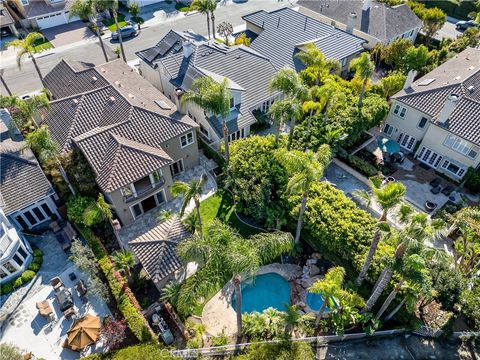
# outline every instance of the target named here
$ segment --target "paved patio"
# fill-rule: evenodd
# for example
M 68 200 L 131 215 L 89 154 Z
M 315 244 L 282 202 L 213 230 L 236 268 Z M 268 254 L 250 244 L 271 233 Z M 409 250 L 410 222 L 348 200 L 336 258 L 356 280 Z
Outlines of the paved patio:
M 160 216 L 162 211 L 170 211 L 175 214 L 180 212 L 181 206 L 182 206 L 183 196 L 179 195 L 178 197 L 146 213 L 140 217 L 133 223 L 122 228 L 119 233 L 119 237 L 124 247 L 128 248 L 128 242 L 133 239 L 150 230 L 156 226 L 161 222 Z M 203 189 L 203 193 L 201 197 L 201 201 L 213 195 L 217 189 L 216 181 L 209 172 L 218 166 L 213 160 L 207 158 L 203 155 L 200 155 L 200 165 L 186 171 L 173 180 L 178 181 L 189 182 L 193 179 L 199 179 L 202 175 L 207 175 L 207 180 L 204 185 Z M 185 213 L 186 215 L 194 209 L 194 204 L 192 200 L 186 208 Z
M 106 304 L 95 297 L 87 294 L 88 302 L 84 305 L 73 289 L 74 283 L 68 277 L 68 273 L 75 272 L 78 278 L 86 281 L 87 276 L 81 273 L 62 250 L 60 245 L 52 234 L 48 234 L 38 237 L 29 237 L 29 241 L 36 244 L 44 253 L 44 261 L 41 269 L 33 281 L 7 296 L 2 297 L 0 341 L 13 344 L 26 351 L 31 351 L 36 358 L 53 359 L 78 359 L 81 354 L 62 347 L 67 332 L 74 320 L 67 320 L 63 315 L 54 296 L 53 288 L 49 283 L 52 277 L 59 276 L 66 287 L 70 289 L 73 297 L 75 310 L 79 318 L 87 314 L 97 315 L 103 317 L 111 314 Z M 50 323 L 43 317 L 38 314 L 36 303 L 47 299 L 50 302 L 57 320 Z M 83 355 L 91 352 L 106 351 L 102 344 L 97 343 L 96 347 L 89 348 Z

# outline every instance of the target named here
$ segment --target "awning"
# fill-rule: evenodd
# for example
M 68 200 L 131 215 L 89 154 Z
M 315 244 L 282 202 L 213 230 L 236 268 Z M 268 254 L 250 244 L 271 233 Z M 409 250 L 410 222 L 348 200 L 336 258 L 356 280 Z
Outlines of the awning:
M 401 149 L 399 144 L 395 141 L 391 139 L 383 138 L 384 137 L 377 139 L 377 142 L 380 149 L 384 152 L 389 154 L 393 154 L 399 152 Z

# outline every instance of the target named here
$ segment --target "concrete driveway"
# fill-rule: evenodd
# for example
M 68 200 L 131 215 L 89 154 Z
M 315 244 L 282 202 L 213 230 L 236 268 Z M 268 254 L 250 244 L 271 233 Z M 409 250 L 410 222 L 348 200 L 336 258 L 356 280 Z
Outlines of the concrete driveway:
M 458 31 L 456 28 L 455 23 L 459 21 L 460 20 L 451 17 L 447 17 L 447 21 L 441 29 L 436 33 L 435 38 L 439 40 L 442 40 L 442 38 L 448 38 L 455 39 L 459 36 L 462 35 L 463 31 Z
M 50 41 L 55 48 L 57 48 L 61 46 L 73 44 L 80 41 L 87 40 L 95 38 L 95 34 L 87 27 L 87 23 L 80 21 L 76 21 L 71 23 L 50 28 L 42 30 L 43 35 Z

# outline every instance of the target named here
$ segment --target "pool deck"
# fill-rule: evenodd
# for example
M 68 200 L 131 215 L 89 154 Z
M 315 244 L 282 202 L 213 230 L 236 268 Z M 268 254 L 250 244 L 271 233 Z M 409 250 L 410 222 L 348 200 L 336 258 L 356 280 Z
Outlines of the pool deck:
M 223 288 L 208 301 L 203 310 L 202 315 L 202 322 L 209 334 L 214 336 L 222 332 L 223 328 L 226 335 L 230 337 L 235 336 L 237 332 L 236 319 L 236 313 L 232 306 L 231 301 L 232 295 L 234 292 L 233 282 L 229 281 Z M 301 275 L 301 269 L 299 266 L 290 264 L 280 264 L 276 263 L 261 267 L 256 275 L 260 275 L 268 273 L 275 273 L 290 281 L 297 278 Z

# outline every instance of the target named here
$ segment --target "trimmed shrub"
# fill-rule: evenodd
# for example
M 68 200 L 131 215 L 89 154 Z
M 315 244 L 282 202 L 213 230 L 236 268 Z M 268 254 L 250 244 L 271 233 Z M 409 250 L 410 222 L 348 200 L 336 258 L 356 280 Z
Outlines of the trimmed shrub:
M 4 283 L 6 284 L 1 285 L 1 294 L 4 295 L 9 293 L 13 291 L 13 285 L 10 281 L 9 283 Z
M 35 272 L 31 270 L 27 270 L 22 273 L 21 278 L 23 283 L 26 283 L 32 280 L 35 276 Z
M 41 250 L 37 248 L 36 247 L 33 251 L 33 255 L 36 259 L 38 257 L 42 258 L 43 254 Z
M 85 210 L 96 200 L 88 197 L 77 196 L 69 200 L 67 204 L 67 215 L 69 220 L 76 223 L 83 224 Z
M 469 168 L 466 175 L 465 176 L 465 187 L 475 193 L 480 193 L 480 170 L 476 170 L 472 168 Z
M 378 171 L 376 167 L 361 158 L 354 155 L 352 155 L 348 157 L 348 161 L 350 165 L 364 175 L 368 177 L 371 177 L 377 175 L 379 171 Z
M 32 261 L 29 266 L 28 269 L 29 270 L 36 272 L 40 269 L 41 265 L 42 264 L 35 263 L 37 262 Z
M 13 286 L 14 288 L 18 288 L 22 286 L 23 285 L 23 281 L 21 277 L 21 276 L 17 278 L 13 281 Z

